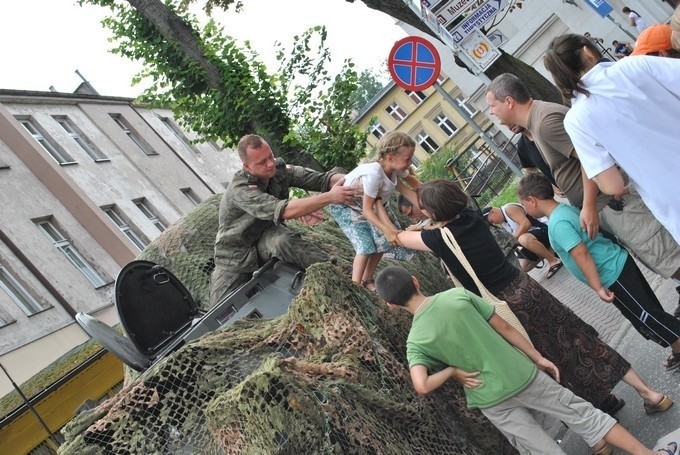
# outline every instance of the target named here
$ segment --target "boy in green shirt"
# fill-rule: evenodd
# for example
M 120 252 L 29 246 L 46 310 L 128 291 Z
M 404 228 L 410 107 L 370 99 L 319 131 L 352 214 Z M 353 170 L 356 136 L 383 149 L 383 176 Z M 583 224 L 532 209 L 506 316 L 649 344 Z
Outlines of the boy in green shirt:
M 477 407 L 510 441 L 522 454 L 564 454 L 560 447 L 545 431 L 534 415 L 543 414 L 564 422 L 600 453 L 610 453 L 601 439 L 631 453 L 638 454 L 653 454 L 610 416 L 600 411 L 553 380 L 545 372 L 559 381 L 559 372 L 556 366 L 540 354 L 521 334 L 495 313 L 493 305 L 465 289 L 455 288 L 430 297 L 425 296 L 420 292 L 418 280 L 401 267 L 387 267 L 376 278 L 377 293 L 390 307 L 402 309 L 414 315 L 407 341 L 407 357 L 414 389 L 421 394 L 428 394 L 453 377 L 463 383 L 469 407 Z M 444 365 L 441 371 L 430 374 L 430 369 Z

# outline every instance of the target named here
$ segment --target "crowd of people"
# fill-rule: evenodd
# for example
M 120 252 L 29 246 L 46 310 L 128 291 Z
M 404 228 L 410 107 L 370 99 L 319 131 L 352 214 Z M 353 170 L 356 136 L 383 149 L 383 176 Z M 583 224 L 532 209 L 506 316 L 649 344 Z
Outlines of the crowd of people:
M 652 453 L 611 417 L 625 404 L 610 392 L 622 380 L 641 397 L 645 414 L 664 412 L 674 404 L 670 396 L 651 387 L 625 358 L 599 338 L 598 332 L 526 273 L 545 259 L 550 279 L 562 266 L 592 289 L 603 302 L 613 304 L 643 337 L 671 350 L 662 367 L 670 371 L 680 366 L 680 304 L 673 315 L 665 311 L 633 258 L 664 279 L 673 279 L 680 294 L 680 206 L 673 190 L 680 142 L 676 127 L 680 114 L 680 60 L 673 59 L 672 48 L 680 49 L 680 7 L 670 25 L 648 27 L 637 12 L 623 8 L 642 35 L 630 57 L 614 63 L 604 59 L 594 38 L 567 33 L 552 40 L 543 61 L 568 106 L 533 99 L 521 79 L 509 73 L 496 77 L 487 88 L 486 99 L 491 114 L 521 137 L 520 149 L 525 176 L 519 181 L 516 203 L 480 210 L 470 203 L 470 197 L 452 181 L 436 180 L 420 183 L 410 164 L 416 145 L 413 139 L 401 132 L 386 133 L 377 144 L 375 161 L 361 164 L 346 174 L 331 171 L 323 173 L 282 162 L 261 136 L 243 136 L 237 148 L 243 164 L 221 200 L 210 299 L 214 305 L 251 276 L 271 255 L 305 268 L 314 263 L 333 259 L 321 248 L 303 239 L 284 222 L 327 208 L 356 251 L 350 278 L 391 305 L 414 315 L 407 343 L 407 355 L 413 386 L 418 393 L 426 394 L 452 379 L 463 384 L 469 407 L 476 407 L 507 436 L 521 454 L 563 454 L 535 417 L 538 413 L 560 420 L 583 437 L 595 454 L 611 453 L 610 444 L 634 454 Z M 396 248 L 431 252 L 442 261 L 457 287 L 429 298 L 420 292 L 418 278 L 393 265 L 374 276 L 383 254 Z M 522 245 L 520 269 L 509 262 L 490 231 L 489 222 L 502 226 Z M 402 230 L 388 203 L 395 192 L 400 194 L 400 205 L 413 221 L 428 219 Z M 494 302 L 506 303 L 521 325 L 522 333 L 501 317 Z M 289 191 L 293 186 L 320 193 L 309 197 L 289 200 Z M 674 453 L 677 447 L 669 446 L 659 453 Z

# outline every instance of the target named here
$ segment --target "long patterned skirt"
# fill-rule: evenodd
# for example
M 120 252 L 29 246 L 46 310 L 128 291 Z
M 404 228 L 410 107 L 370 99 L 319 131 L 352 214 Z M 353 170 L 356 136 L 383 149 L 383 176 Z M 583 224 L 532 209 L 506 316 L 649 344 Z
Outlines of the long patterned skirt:
M 554 363 L 560 371 L 561 384 L 597 407 L 607 398 L 611 391 L 631 367 L 630 363 L 614 350 L 597 337 L 597 332 L 523 271 L 503 290 L 494 295 L 507 302 L 527 331 L 536 349 L 545 357 Z

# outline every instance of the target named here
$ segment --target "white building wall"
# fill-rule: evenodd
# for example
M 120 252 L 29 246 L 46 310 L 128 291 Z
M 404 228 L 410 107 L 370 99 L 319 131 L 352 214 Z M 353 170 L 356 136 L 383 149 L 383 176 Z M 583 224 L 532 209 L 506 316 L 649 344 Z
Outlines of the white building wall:
M 118 322 L 113 302 L 114 280 L 122 266 L 97 239 L 103 234 L 93 235 L 78 210 L 96 210 L 113 205 L 125 216 L 125 220 L 146 240 L 152 240 L 162 232 L 133 203 L 141 197 L 167 226 L 195 207 L 180 189 L 190 188 L 199 201 L 223 190 L 241 164 L 234 150 L 222 150 L 209 143 L 195 144 L 189 149 L 159 118 L 172 116 L 170 111 L 159 109 L 153 111 L 134 105 L 127 99 L 30 92 L 0 91 L 0 109 L 5 111 L 15 132 L 0 131 L 0 165 L 0 196 L 0 229 L 23 257 L 18 257 L 10 246 L 0 240 L 0 267 L 9 272 L 44 309 L 28 317 L 0 288 L 0 318 L 10 323 L 0 326 L 0 360 L 16 382 L 20 384 L 88 338 L 71 317 L 73 312 L 95 313 L 99 318 L 112 325 Z M 49 218 L 57 226 L 88 263 L 104 278 L 105 284 L 97 288 L 69 261 L 36 226 L 35 220 Z M 54 169 L 89 202 L 87 207 L 78 208 L 64 203 L 54 189 L 54 183 L 43 182 L 35 172 L 45 168 Z M 17 118 L 28 118 L 42 130 L 50 141 L 78 162 L 61 166 L 28 135 Z M 55 119 L 65 117 L 95 146 L 106 156 L 107 160 L 95 161 L 68 135 Z M 122 115 L 127 122 L 158 155 L 146 155 L 111 118 L 111 113 Z M 18 131 L 36 151 L 31 154 L 18 154 L 1 139 L 10 136 L 16 139 Z M 0 395 L 11 391 L 11 385 L 6 378 L 0 376 Z M 32 266 L 51 287 L 52 291 L 31 271 Z M 138 251 L 126 236 L 122 238 L 132 252 Z M 109 228 L 117 237 L 120 233 L 113 223 Z M 187 138 L 196 139 L 193 133 L 182 131 Z

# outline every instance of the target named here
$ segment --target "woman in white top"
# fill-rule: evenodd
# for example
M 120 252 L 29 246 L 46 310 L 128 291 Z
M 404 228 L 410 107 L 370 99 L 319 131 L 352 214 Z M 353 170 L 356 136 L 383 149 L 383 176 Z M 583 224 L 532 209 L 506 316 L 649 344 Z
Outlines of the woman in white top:
M 680 170 L 680 137 L 678 133 L 678 120 L 680 116 L 680 59 L 645 56 L 636 56 L 623 59 L 615 63 L 607 62 L 598 63 L 602 56 L 597 48 L 583 36 L 569 34 L 557 37 L 550 44 L 544 60 L 545 65 L 564 97 L 571 100 L 572 106 L 564 119 L 564 126 L 572 141 L 587 176 L 594 179 L 604 193 L 615 195 L 626 192 L 618 166 L 625 171 L 649 209 L 674 238 L 680 244 L 680 208 L 678 192 L 678 174 Z
M 648 26 L 645 21 L 636 11 L 632 10 L 628 7 L 624 7 L 622 10 L 623 13 L 628 15 L 630 24 L 636 28 L 639 34 Z
M 415 141 L 406 134 L 399 132 L 390 132 L 383 136 L 377 145 L 378 161 L 359 165 L 345 176 L 345 186 L 352 186 L 356 188 L 356 198 L 353 204 L 337 204 L 329 206 L 331 214 L 351 242 L 356 254 L 353 262 L 352 281 L 360 283 L 373 293 L 375 289 L 373 276 L 378 264 L 384 253 L 399 245 L 397 238 L 399 230 L 397 222 L 387 205 L 392 193 L 396 190 L 407 198 L 418 212 L 417 197 L 414 190 L 421 184 L 411 172 L 411 160 L 415 150 Z M 404 185 L 405 180 L 411 187 Z

